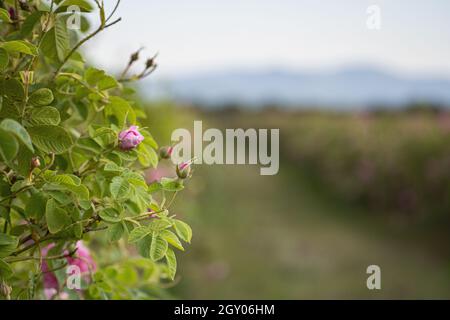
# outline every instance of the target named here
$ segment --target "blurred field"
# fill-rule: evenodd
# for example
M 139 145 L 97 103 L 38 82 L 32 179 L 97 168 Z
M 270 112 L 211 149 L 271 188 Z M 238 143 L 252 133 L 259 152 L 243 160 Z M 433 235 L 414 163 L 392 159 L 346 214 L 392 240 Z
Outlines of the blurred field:
M 448 114 L 425 113 L 365 114 L 289 113 L 272 110 L 256 113 L 239 111 L 203 112 L 164 106 L 149 109 L 149 122 L 160 135 L 159 140 L 168 142 L 170 135 L 160 124 L 191 128 L 193 119 L 201 120 L 213 128 L 280 128 L 281 166 L 277 176 L 260 176 L 258 166 L 198 166 L 187 190 L 177 198 L 178 213 L 190 221 L 194 229 L 194 240 L 185 257 L 180 259 L 178 284 L 169 291 L 179 298 L 204 299 L 236 298 L 240 299 L 373 298 L 450 298 L 449 173 L 450 147 Z M 372 264 L 380 265 L 382 272 L 382 291 L 369 291 L 366 287 L 366 267 Z M 154 110 L 165 110 L 164 116 Z

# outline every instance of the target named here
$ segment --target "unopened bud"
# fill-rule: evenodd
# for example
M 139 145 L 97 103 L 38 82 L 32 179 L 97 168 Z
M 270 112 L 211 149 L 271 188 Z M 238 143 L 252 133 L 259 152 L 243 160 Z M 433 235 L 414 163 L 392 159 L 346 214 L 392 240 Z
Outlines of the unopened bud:
M 31 160 L 31 165 L 32 169 L 40 167 L 41 163 L 40 162 L 39 157 L 33 157 Z
M 191 161 L 187 161 L 189 162 L 183 162 L 176 166 L 176 173 L 179 178 L 181 179 L 185 179 L 189 177 L 191 170 Z
M 168 146 L 160 148 L 159 153 L 161 159 L 170 159 L 171 156 L 173 151 L 173 147 L 171 146 Z
M 139 60 L 139 52 L 135 52 L 137 53 L 132 54 L 130 59 L 130 63 L 132 63 L 138 60 Z
M 11 296 L 12 289 L 6 282 L 2 281 L 1 283 L 0 281 L 0 295 L 4 297 L 8 300 L 10 299 L 10 294 Z
M 9 15 L 11 20 L 13 21 L 17 20 L 16 11 L 15 12 L 14 8 L 10 7 L 8 11 Z
M 157 52 L 154 56 L 148 59 L 147 58 L 146 65 L 146 70 L 156 67 L 156 65 L 155 60 L 158 54 Z

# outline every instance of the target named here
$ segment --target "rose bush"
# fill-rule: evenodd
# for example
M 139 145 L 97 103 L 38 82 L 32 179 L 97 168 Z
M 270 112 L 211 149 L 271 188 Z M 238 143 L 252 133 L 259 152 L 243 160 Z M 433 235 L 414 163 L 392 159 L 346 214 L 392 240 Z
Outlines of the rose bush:
M 145 298 L 153 295 L 149 291 L 136 290 L 142 283 L 148 281 L 154 284 L 174 278 L 177 266 L 174 249 L 183 250 L 183 242 L 191 242 L 192 229 L 169 212 L 169 206 L 177 192 L 183 189 L 184 180 L 190 176 L 190 164 L 172 168 L 174 178 L 161 178 L 149 185 L 144 178 L 144 170 L 157 167 L 159 160 L 170 158 L 171 147 L 159 148 L 149 131 L 140 124 L 145 115 L 133 98 L 132 82 L 148 76 L 156 67 L 154 57 L 147 60 L 143 71 L 136 75 L 128 76 L 130 68 L 139 58 L 139 52 L 134 53 L 121 76 L 117 79 L 96 68 L 87 66 L 79 50 L 82 45 L 102 31 L 120 21 L 113 18 L 115 11 L 106 13 L 102 2 L 83 0 L 58 0 L 50 1 L 0 0 L 0 297 L 18 299 L 50 298 L 54 299 L 77 298 Z M 87 19 L 81 14 L 80 30 L 68 30 L 73 15 L 66 10 L 75 4 L 83 12 L 98 12 L 99 24 L 92 30 Z M 81 288 L 70 290 L 66 285 L 67 279 L 73 275 L 66 273 L 68 265 L 77 265 L 82 277 Z M 133 247 L 142 257 L 129 257 Z M 117 250 L 111 253 L 111 243 L 116 243 Z M 166 202 L 167 193 L 173 193 L 172 200 Z M 112 257 L 102 265 L 105 256 Z

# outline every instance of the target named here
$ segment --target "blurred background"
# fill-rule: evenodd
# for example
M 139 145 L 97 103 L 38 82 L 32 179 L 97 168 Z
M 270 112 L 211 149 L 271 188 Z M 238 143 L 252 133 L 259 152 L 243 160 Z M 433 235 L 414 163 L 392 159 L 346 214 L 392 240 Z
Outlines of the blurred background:
M 257 165 L 198 165 L 186 191 L 176 199 L 176 213 L 190 223 L 194 230 L 193 243 L 181 257 L 176 285 L 167 289 L 168 297 L 194 299 L 415 298 L 450 298 L 450 2 L 444 0 L 416 1 L 395 1 L 233 0 L 218 2 L 202 0 L 128 1 L 119 6 L 118 14 L 124 21 L 101 34 L 96 45 L 84 47 L 89 59 L 113 74 L 121 74 L 133 52 L 142 47 L 141 56 L 158 55 L 158 70 L 138 86 L 139 94 L 148 114 L 148 125 L 162 146 L 170 143 L 171 132 L 177 128 L 193 129 L 193 120 L 202 120 L 205 128 L 280 128 L 280 170 L 276 176 L 261 176 Z M 381 290 L 368 290 L 366 268 L 373 264 L 381 267 Z M 132 71 L 139 73 L 145 60 Z

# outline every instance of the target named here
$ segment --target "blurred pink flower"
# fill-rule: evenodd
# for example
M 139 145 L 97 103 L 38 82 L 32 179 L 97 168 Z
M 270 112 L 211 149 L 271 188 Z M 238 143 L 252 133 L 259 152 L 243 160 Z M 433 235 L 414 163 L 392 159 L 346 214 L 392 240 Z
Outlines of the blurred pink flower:
M 141 143 L 144 139 L 144 138 L 140 133 L 137 126 L 130 126 L 130 128 L 119 133 L 119 147 L 123 150 L 129 150 L 134 148 Z
M 75 265 L 79 267 L 81 273 L 85 274 L 91 271 L 96 271 L 96 265 L 91 255 L 89 250 L 81 241 L 77 241 L 76 246 L 77 250 L 74 256 L 66 258 L 68 265 Z M 44 291 L 47 299 L 51 299 L 57 293 L 59 289 L 59 285 L 58 280 L 55 274 L 50 271 L 48 264 L 45 259 L 42 262 L 41 269 L 43 273 Z M 52 243 L 42 249 L 41 253 L 43 258 L 47 257 L 49 250 L 53 248 L 56 245 Z M 68 254 L 67 249 L 63 254 Z M 60 296 L 61 299 L 65 296 Z
M 159 181 L 162 177 L 167 177 L 171 175 L 172 174 L 172 170 L 169 168 L 163 165 L 159 165 L 158 168 L 154 169 L 149 169 L 146 173 L 146 180 L 148 184 Z

